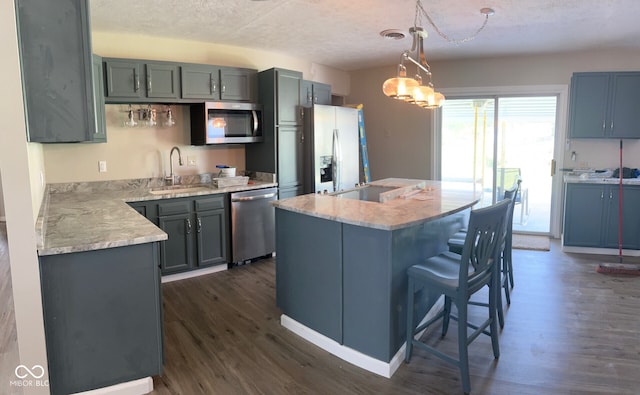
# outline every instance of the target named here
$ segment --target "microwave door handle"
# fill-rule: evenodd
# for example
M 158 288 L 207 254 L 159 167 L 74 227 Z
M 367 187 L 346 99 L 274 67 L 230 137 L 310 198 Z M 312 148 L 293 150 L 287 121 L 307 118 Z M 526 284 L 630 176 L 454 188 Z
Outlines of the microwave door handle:
M 253 123 L 253 136 L 255 136 L 257 135 L 259 124 L 257 111 L 253 110 L 250 112 L 252 113 Z

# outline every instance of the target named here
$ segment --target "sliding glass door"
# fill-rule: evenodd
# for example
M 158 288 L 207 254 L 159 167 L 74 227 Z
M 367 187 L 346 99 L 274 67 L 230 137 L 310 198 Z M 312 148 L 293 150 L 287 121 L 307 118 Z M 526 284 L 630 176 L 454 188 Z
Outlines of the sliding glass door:
M 484 192 L 481 205 L 485 206 L 500 199 L 506 189 L 510 188 L 520 180 L 521 191 L 515 206 L 514 217 L 514 230 L 529 233 L 550 233 L 553 162 L 557 107 L 557 96 L 547 96 L 501 96 L 447 99 L 442 109 L 440 171 L 442 181 L 474 181 L 481 186 Z

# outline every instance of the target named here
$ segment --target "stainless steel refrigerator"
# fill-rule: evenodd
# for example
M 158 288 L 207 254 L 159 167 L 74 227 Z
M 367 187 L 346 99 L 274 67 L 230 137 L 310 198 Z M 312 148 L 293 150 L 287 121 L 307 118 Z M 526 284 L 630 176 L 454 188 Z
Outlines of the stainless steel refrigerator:
M 324 192 L 332 192 L 352 188 L 359 183 L 360 173 L 358 118 L 358 110 L 353 108 L 315 104 L 312 108 L 304 108 L 305 128 L 304 132 L 305 142 L 305 193 Z

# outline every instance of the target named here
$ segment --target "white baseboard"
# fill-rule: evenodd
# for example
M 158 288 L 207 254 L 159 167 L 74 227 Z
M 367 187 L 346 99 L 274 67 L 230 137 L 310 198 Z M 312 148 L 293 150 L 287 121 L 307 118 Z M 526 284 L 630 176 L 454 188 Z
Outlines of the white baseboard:
M 343 345 L 307 327 L 282 313 L 281 318 L 281 325 L 297 335 L 326 351 L 354 365 L 371 372 L 390 379 L 400 366 L 404 359 L 406 350 L 406 344 L 403 344 L 389 362 L 382 361 Z M 421 323 L 425 322 L 430 319 L 443 309 L 444 303 L 442 296 L 434 305 L 421 321 Z M 425 331 L 416 335 L 417 338 Z
M 604 255 L 612 255 L 618 257 L 619 253 L 618 249 L 602 248 L 583 247 L 567 246 L 562 245 L 562 252 L 575 253 L 593 254 Z M 622 256 L 630 256 L 635 257 L 640 256 L 640 250 L 634 250 L 622 249 Z
M 228 268 L 226 264 L 219 265 L 202 269 L 194 270 L 186 272 L 167 275 L 162 276 L 161 283 L 166 283 L 195 277 L 203 275 L 210 274 L 226 270 Z
M 72 395 L 141 395 L 150 393 L 153 389 L 153 381 L 151 377 L 147 377 L 142 379 L 132 381 L 111 386 L 78 393 Z

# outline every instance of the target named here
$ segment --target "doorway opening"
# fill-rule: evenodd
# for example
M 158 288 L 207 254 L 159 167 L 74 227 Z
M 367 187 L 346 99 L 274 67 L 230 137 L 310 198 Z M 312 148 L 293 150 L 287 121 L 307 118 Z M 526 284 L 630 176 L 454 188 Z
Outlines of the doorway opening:
M 480 205 L 485 206 L 500 200 L 505 189 L 510 189 L 519 179 L 521 188 L 514 212 L 514 231 L 522 233 L 551 234 L 553 178 L 555 171 L 555 162 L 554 158 L 558 112 L 558 95 L 494 95 L 447 99 L 442 108 L 440 127 L 440 177 L 442 181 L 457 181 L 474 182 L 481 186 L 484 193 Z

